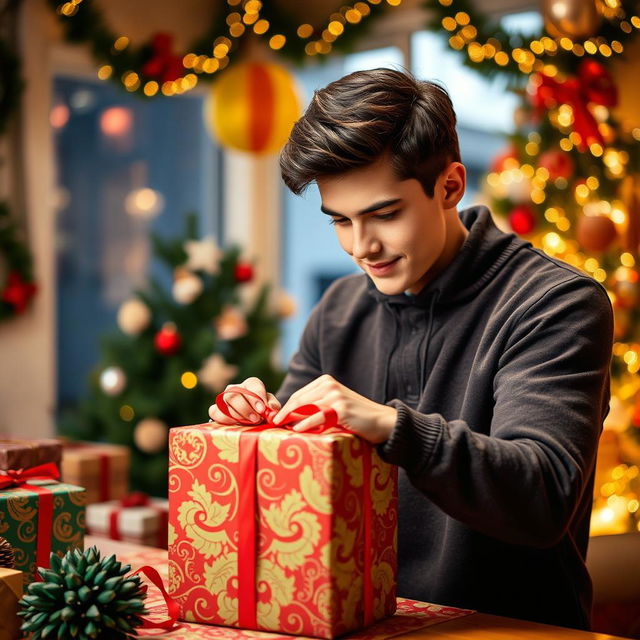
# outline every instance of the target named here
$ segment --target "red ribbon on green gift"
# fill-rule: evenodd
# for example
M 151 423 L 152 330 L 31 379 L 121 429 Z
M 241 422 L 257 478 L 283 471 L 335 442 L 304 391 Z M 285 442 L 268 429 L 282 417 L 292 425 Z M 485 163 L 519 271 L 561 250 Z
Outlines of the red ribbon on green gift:
M 278 411 L 267 406 L 261 416 L 264 422 L 258 425 L 246 419 L 239 419 L 232 415 L 224 398 L 225 394 L 234 392 L 260 400 L 259 396 L 243 387 L 231 386 L 217 396 L 215 402 L 222 413 L 242 425 L 252 427 L 240 433 L 240 444 L 239 465 L 240 470 L 238 516 L 242 525 L 239 529 L 238 553 L 238 623 L 241 628 L 257 628 L 257 607 L 256 574 L 257 544 L 256 509 L 257 446 L 260 432 L 274 427 L 281 428 L 291 428 L 293 424 L 310 415 L 322 413 L 324 417 L 323 423 L 314 429 L 299 433 L 323 433 L 331 429 L 339 428 L 341 432 L 354 433 L 339 425 L 335 410 L 312 404 L 304 405 L 286 415 L 282 422 L 275 426 L 273 419 Z M 364 455 L 363 496 L 364 528 L 364 574 L 363 585 L 364 607 L 364 626 L 370 625 L 373 621 L 372 556 L 372 522 L 371 513 L 372 505 L 369 478 L 371 474 L 371 453 Z
M 38 520 L 36 550 L 36 566 L 46 568 L 50 567 L 51 539 L 51 532 L 53 520 L 53 492 L 45 487 L 30 484 L 26 487 L 28 480 L 57 480 L 60 476 L 58 468 L 54 463 L 48 463 L 24 469 L 0 471 L 0 490 L 10 487 L 25 488 L 37 494 L 38 501 L 37 506 Z M 43 580 L 36 572 L 35 580 Z

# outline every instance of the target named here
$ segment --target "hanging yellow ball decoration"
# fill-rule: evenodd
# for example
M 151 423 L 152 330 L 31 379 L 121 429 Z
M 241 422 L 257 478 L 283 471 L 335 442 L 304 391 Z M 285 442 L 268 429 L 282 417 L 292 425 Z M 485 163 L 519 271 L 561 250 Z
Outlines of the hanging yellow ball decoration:
M 300 117 L 301 111 L 300 99 L 294 77 L 284 68 L 273 63 L 261 62 L 247 62 L 233 65 L 223 72 L 213 84 L 206 108 L 206 119 L 215 136 L 222 145 L 237 150 L 261 154 L 277 153 L 285 143 L 296 120 Z

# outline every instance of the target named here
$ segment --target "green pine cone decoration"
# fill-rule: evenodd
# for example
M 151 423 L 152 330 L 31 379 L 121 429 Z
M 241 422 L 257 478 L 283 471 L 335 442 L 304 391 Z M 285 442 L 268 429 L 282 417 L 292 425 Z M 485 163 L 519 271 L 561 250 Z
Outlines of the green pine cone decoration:
M 121 565 L 114 555 L 103 558 L 94 546 L 83 552 L 77 549 L 66 553 L 62 559 L 52 552 L 49 569 L 37 569 L 43 581 L 30 584 L 20 603 L 23 609 L 19 614 L 25 618 L 21 628 L 23 632 L 30 632 L 32 640 L 48 639 L 65 640 L 120 640 L 136 634 L 135 628 L 142 624 L 141 615 L 147 613 L 143 605 L 147 590 L 142 586 L 139 575 L 127 575 L 130 571 L 130 565 Z

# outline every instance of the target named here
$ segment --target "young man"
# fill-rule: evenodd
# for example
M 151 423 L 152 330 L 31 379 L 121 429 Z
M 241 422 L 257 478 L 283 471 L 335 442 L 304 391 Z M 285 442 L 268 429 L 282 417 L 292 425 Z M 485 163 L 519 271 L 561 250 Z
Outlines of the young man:
M 355 72 L 316 92 L 304 116 L 296 124 L 280 158 L 284 181 L 295 194 L 316 181 L 322 198 L 322 210 L 335 227 L 339 243 L 365 273 L 339 279 L 329 289 L 311 315 L 281 390 L 273 397 L 255 377 L 242 384 L 262 396 L 261 402 L 236 394 L 228 402 L 239 416 L 255 420 L 266 404 L 280 409 L 278 418 L 306 403 L 331 405 L 342 424 L 379 446 L 382 457 L 400 467 L 399 506 L 399 596 L 583 629 L 589 627 L 591 586 L 585 563 L 597 442 L 608 407 L 612 315 L 607 293 L 593 279 L 533 248 L 529 243 L 497 229 L 486 207 L 456 211 L 465 189 L 465 170 L 460 160 L 453 107 L 443 88 L 392 69 Z M 323 420 L 319 413 L 297 424 L 302 432 Z M 231 422 L 212 406 L 210 416 L 221 423 Z

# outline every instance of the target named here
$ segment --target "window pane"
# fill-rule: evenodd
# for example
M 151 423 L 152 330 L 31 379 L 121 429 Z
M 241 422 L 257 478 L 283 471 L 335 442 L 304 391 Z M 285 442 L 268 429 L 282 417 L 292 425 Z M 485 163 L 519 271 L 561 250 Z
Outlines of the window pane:
M 57 253 L 57 341 L 58 407 L 73 403 L 85 392 L 87 375 L 99 358 L 99 337 L 114 328 L 118 306 L 135 288 L 144 286 L 149 267 L 154 278 L 168 285 L 171 275 L 153 265 L 149 231 L 165 236 L 185 233 L 185 213 L 194 212 L 199 216 L 199 232 L 218 235 L 220 167 L 219 151 L 205 130 L 202 114 L 204 97 L 195 95 L 147 100 L 125 93 L 113 84 L 59 77 L 54 82 L 55 101 L 50 115 L 55 132 L 55 147 L 58 178 Z
M 283 323 L 281 357 L 285 365 L 296 350 L 300 336 L 310 312 L 324 290 L 335 278 L 358 270 L 347 254 L 340 248 L 333 229 L 328 223 L 328 217 L 320 212 L 320 198 L 316 185 L 311 185 L 302 197 L 292 195 L 284 186 L 283 205 L 283 234 L 282 281 L 285 288 L 297 301 L 297 315 Z M 352 71 L 381 67 L 397 67 L 403 64 L 402 52 L 394 46 L 380 49 L 352 54 L 339 59 L 329 59 L 321 65 L 295 72 L 306 99 L 305 108 L 314 91 Z

